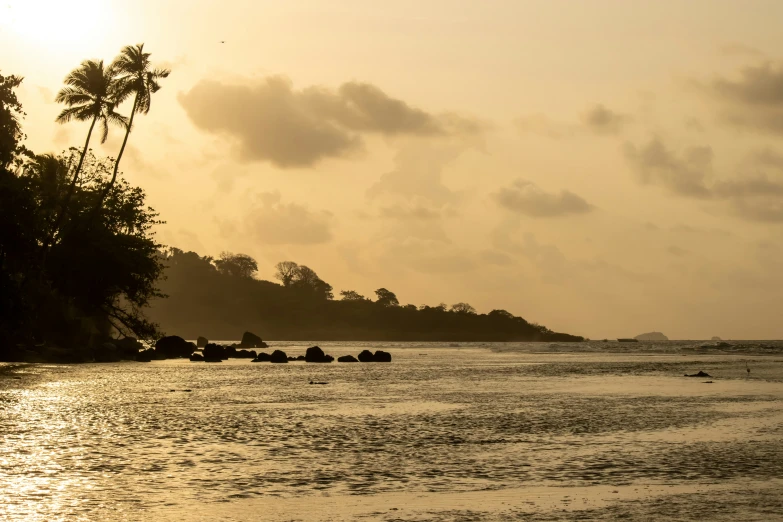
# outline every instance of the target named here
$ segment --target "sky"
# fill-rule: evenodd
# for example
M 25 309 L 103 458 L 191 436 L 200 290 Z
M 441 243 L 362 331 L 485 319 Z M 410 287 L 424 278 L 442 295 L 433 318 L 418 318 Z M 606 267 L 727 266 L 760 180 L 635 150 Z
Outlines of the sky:
M 249 254 L 259 262 L 259 278 L 272 279 L 276 261 L 292 260 L 312 268 L 338 291 L 351 289 L 370 297 L 379 286 L 393 290 L 403 304 L 470 303 L 482 313 L 499 307 L 555 330 L 602 340 L 659 330 L 673 339 L 783 339 L 783 63 L 782 2 L 775 0 L 484 0 L 403 0 L 371 3 L 365 0 L 219 1 L 3 0 L 0 15 L 0 72 L 26 77 L 18 95 L 25 106 L 27 145 L 37 152 L 56 152 L 84 143 L 86 124 L 53 122 L 62 107 L 53 101 L 65 75 L 86 59 L 112 60 L 125 45 L 144 43 L 155 65 L 172 69 L 146 115 L 137 117 L 121 169 L 128 180 L 146 190 L 149 202 L 166 222 L 156 233 L 162 244 L 215 256 L 224 251 Z M 124 134 L 116 127 L 105 144 L 92 143 L 97 154 L 116 156 Z

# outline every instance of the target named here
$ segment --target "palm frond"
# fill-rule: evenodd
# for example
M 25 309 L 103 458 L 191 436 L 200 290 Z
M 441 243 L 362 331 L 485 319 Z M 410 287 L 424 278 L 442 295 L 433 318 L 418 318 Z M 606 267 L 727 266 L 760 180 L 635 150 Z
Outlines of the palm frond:
M 85 121 L 93 118 L 95 113 L 94 113 L 92 105 L 81 105 L 79 106 L 74 106 L 64 109 L 57 117 L 55 121 L 58 123 L 66 123 L 72 120 Z
M 55 100 L 58 103 L 64 103 L 70 106 L 80 104 L 92 103 L 94 97 L 89 93 L 83 91 L 83 90 L 68 86 L 61 89 L 56 95 Z
M 111 123 L 121 126 L 127 129 L 128 124 L 130 120 L 125 116 L 121 114 L 114 112 L 113 109 L 106 112 L 104 116 L 104 119 Z

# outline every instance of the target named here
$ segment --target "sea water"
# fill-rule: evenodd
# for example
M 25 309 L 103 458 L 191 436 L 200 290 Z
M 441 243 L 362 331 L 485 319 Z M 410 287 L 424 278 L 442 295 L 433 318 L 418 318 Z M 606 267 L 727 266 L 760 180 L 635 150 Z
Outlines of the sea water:
M 268 520 L 783 520 L 783 343 L 739 343 L 721 350 L 696 343 L 641 343 L 630 345 L 591 342 L 574 344 L 524 343 L 320 343 L 334 357 L 379 349 L 392 353 L 393 363 L 269 364 L 236 359 L 214 364 L 174 360 L 140 363 L 66 365 L 0 365 L 0 521 L 153 520 L 157 521 Z M 303 353 L 309 343 L 271 343 L 295 356 Z M 702 370 L 711 378 L 682 377 Z

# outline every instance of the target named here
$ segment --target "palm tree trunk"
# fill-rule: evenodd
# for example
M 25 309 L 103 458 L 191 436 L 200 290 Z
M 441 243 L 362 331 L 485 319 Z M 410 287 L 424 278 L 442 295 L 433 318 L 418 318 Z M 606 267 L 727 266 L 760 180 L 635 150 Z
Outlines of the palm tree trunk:
M 114 186 L 117 177 L 119 165 L 123 155 L 132 127 L 133 121 L 138 104 L 138 93 L 134 100 L 133 107 L 127 127 L 125 136 L 120 150 L 116 159 L 112 177 L 110 182 L 106 188 L 102 192 L 99 200 L 96 206 L 93 210 L 93 214 L 102 208 L 103 203 L 106 197 Z
M 73 195 L 84 160 L 88 149 L 92 133 L 99 116 L 100 115 L 96 114 L 90 126 L 86 140 L 78 163 L 64 200 L 60 211 L 42 247 L 43 254 L 45 259 L 46 252 L 49 246 L 67 213 L 69 203 Z

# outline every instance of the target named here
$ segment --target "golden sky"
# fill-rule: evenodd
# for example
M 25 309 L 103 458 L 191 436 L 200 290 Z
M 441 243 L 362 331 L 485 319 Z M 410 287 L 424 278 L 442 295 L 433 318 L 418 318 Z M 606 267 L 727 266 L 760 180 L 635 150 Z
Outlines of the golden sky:
M 112 59 L 124 45 L 144 42 L 155 63 L 172 68 L 148 115 L 137 118 L 122 167 L 128 179 L 146 189 L 151 203 L 168 223 L 158 231 L 162 243 L 215 256 L 224 250 L 250 254 L 259 261 L 261 278 L 271 278 L 274 263 L 287 258 L 309 266 L 338 290 L 353 289 L 367 296 L 381 285 L 394 291 L 404 304 L 469 302 L 483 313 L 499 307 L 560 331 L 596 338 L 630 336 L 657 329 L 672 338 L 783 339 L 783 63 L 782 2 L 775 0 L 484 0 L 397 0 L 205 1 L 3 0 L 0 15 L 0 66 L 3 74 L 22 74 L 28 145 L 39 153 L 82 144 L 87 126 L 53 123 L 60 108 L 52 101 L 65 75 L 85 58 Z M 102 154 L 116 155 L 123 135 L 115 128 L 105 146 L 94 145 Z

